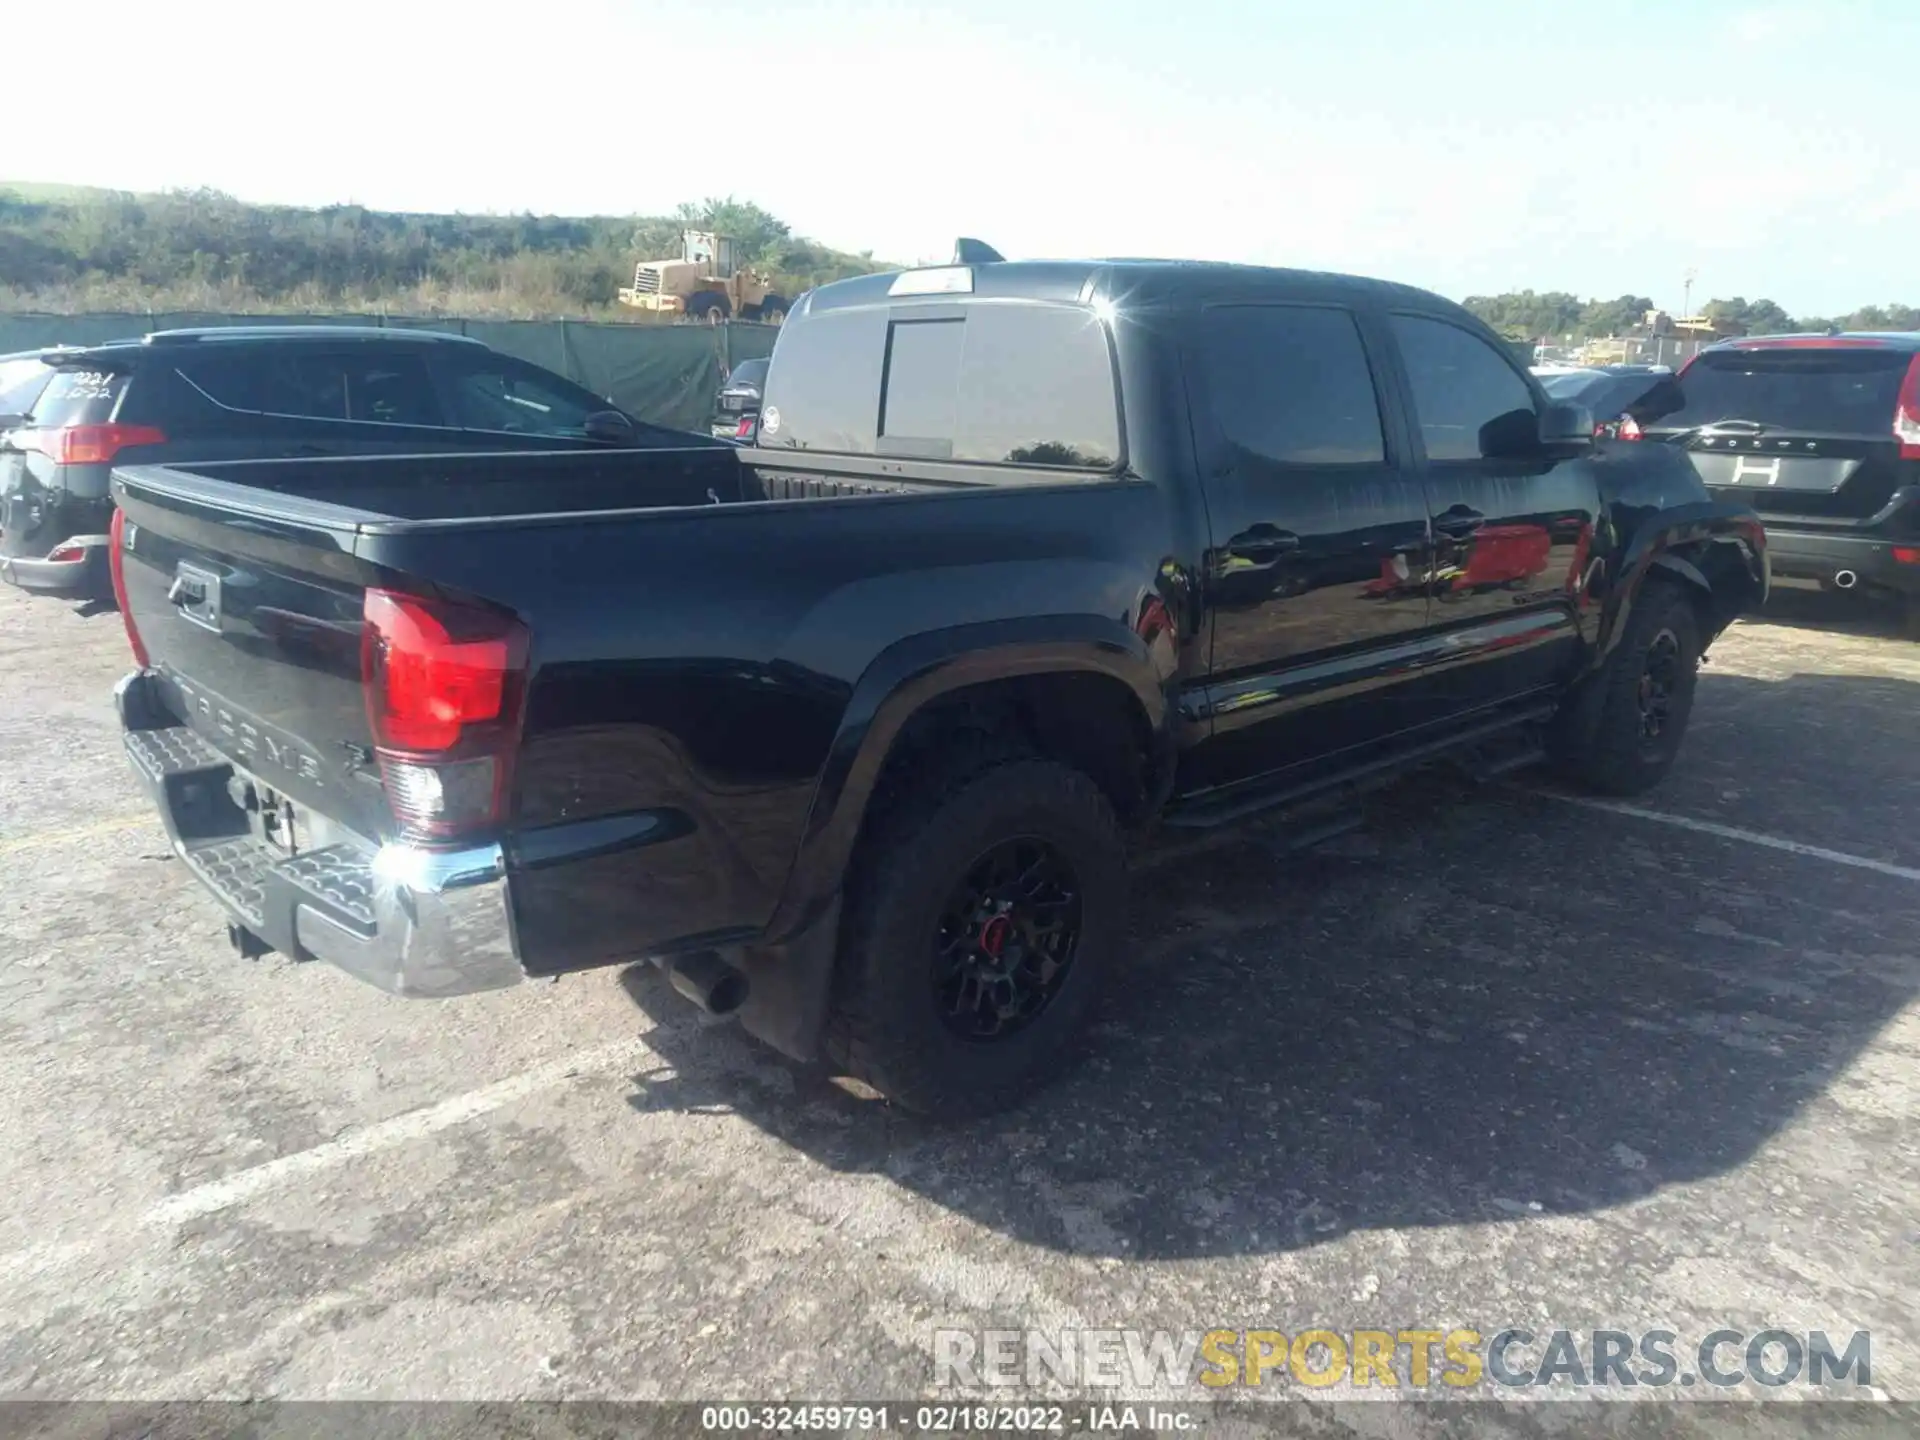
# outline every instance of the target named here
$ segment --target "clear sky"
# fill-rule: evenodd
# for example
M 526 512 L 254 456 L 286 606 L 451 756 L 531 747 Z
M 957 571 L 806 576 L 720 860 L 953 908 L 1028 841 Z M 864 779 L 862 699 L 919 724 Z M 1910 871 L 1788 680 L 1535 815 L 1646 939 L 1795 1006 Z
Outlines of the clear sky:
M 903 261 L 941 256 L 965 232 L 1012 256 L 1177 255 L 1332 268 L 1399 278 L 1453 295 L 1528 287 L 1609 296 L 1632 291 L 1678 308 L 1685 271 L 1699 271 L 1693 298 L 1766 295 L 1802 315 L 1920 298 L 1920 0 L 1436 0 L 1153 0 L 972 0 L 919 7 L 868 0 L 543 0 L 533 3 L 330 0 L 316 6 L 206 0 L 86 0 L 84 27 L 29 28 L 31 53 L 63 75 L 61 104 L 44 95 L 16 107 L 0 144 L 0 177 L 144 189 L 209 185 L 249 200 L 424 210 L 652 214 L 709 194 L 752 199 L 823 242 Z

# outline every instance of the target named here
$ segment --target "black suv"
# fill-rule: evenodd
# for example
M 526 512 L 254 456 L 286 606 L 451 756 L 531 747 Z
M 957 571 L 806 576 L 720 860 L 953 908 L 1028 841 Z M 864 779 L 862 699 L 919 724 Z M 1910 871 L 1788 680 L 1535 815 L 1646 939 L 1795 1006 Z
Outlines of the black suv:
M 770 364 L 769 359 L 750 359 L 736 365 L 717 395 L 710 425 L 713 436 L 751 444 L 756 436 L 763 391 Z
M 134 340 L 8 357 L 9 394 L 26 397 L 0 433 L 0 577 L 29 592 L 99 599 L 110 593 L 105 551 L 112 508 L 107 482 L 113 465 L 356 453 L 697 445 L 715 442 L 640 423 L 576 383 L 458 335 L 371 327 L 287 326 L 165 331 Z
M 1727 342 L 1706 349 L 1680 370 L 1671 398 L 1636 416 L 1645 439 L 1681 446 L 1716 497 L 1751 503 L 1765 523 L 1774 575 L 1819 582 L 1830 589 L 1868 591 L 1902 606 L 1908 636 L 1920 640 L 1920 333 L 1771 336 Z

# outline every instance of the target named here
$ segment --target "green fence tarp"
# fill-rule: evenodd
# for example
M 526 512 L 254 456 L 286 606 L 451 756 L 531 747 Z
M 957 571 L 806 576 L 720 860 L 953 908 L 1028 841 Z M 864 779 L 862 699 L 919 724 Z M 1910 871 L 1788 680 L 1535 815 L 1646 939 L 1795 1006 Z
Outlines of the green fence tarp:
M 327 324 L 431 329 L 467 335 L 502 352 L 557 372 L 605 397 L 639 419 L 679 429 L 703 431 L 711 412 L 713 398 L 733 363 L 770 355 L 778 332 L 776 327 L 744 323 L 720 326 L 650 325 L 568 320 L 518 321 L 365 315 L 248 315 L 161 312 L 75 315 L 0 314 L 0 354 L 59 344 L 84 345 L 144 335 L 155 330 L 248 324 L 271 325 Z

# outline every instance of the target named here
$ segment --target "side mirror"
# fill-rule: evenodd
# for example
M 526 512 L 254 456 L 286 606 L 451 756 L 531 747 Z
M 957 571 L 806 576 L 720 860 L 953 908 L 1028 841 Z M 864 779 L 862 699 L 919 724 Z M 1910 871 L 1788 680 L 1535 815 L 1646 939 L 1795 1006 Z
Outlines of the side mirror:
M 1595 424 L 1593 413 L 1589 407 L 1571 403 L 1550 402 L 1539 417 L 1538 436 L 1541 448 L 1550 454 L 1562 456 L 1587 450 L 1594 444 Z
M 31 416 L 24 413 L 0 413 L 0 433 L 26 427 L 31 425 Z
M 590 413 L 583 424 L 587 438 L 599 442 L 621 446 L 632 446 L 637 442 L 638 433 L 630 418 L 617 410 Z

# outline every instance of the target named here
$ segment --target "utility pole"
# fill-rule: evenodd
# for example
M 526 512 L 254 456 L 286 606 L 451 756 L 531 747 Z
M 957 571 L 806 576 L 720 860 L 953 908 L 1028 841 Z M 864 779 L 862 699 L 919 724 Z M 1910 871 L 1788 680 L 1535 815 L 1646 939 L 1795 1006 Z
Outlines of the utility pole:
M 1696 269 L 1690 268 L 1684 273 L 1682 319 L 1689 319 L 1693 317 L 1693 313 L 1691 305 L 1691 292 L 1698 273 Z

